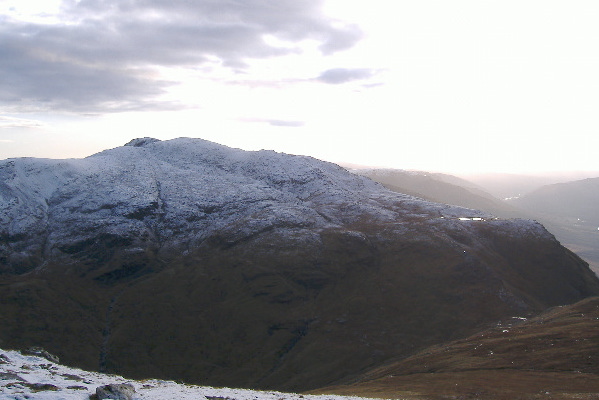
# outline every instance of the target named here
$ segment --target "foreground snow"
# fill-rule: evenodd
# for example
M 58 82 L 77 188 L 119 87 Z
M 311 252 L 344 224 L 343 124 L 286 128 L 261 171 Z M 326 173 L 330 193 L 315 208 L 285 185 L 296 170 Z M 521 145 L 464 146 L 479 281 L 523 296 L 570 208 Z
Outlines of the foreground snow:
M 24 355 L 17 351 L 6 351 L 0 349 L 0 400 L 19 400 L 32 399 L 41 400 L 46 399 L 51 400 L 88 399 L 90 394 L 95 393 L 96 388 L 103 385 L 119 383 L 130 383 L 135 387 L 138 399 L 151 400 L 177 399 L 182 400 L 200 400 L 204 399 L 217 400 L 280 400 L 295 399 L 310 400 L 341 399 L 345 400 L 360 399 L 359 397 L 347 397 L 327 395 L 305 395 L 267 391 L 258 391 L 239 389 L 204 387 L 177 383 L 172 381 L 154 380 L 132 381 L 119 376 L 89 372 L 56 364 L 40 357 Z

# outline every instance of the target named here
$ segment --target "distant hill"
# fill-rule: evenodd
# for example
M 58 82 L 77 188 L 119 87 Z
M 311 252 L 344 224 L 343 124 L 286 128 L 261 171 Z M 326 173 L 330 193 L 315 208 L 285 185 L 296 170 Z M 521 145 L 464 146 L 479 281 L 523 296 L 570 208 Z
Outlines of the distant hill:
M 564 179 L 572 174 L 557 174 L 541 177 L 503 174 L 487 175 L 486 179 L 481 179 L 481 184 L 489 185 L 489 177 L 501 186 L 506 193 L 525 188 L 533 191 L 527 195 L 501 200 L 488 193 L 478 185 L 462 178 L 446 174 L 388 169 L 363 168 L 351 171 L 370 178 L 397 192 L 411 194 L 431 201 L 456 205 L 484 211 L 500 217 L 523 218 L 536 219 L 545 225 L 564 245 L 587 261 L 595 272 L 599 274 L 599 208 L 599 178 L 590 178 L 578 181 L 554 184 L 532 189 L 542 182 Z
M 590 178 L 581 180 L 544 186 L 526 195 L 513 199 L 509 203 L 520 208 L 529 214 L 534 216 L 549 228 L 563 244 L 577 252 L 582 257 L 591 262 L 595 270 L 599 273 L 599 178 Z
M 583 171 L 575 172 L 552 172 L 532 174 L 502 173 L 464 174 L 459 174 L 458 176 L 476 184 L 499 199 L 513 198 L 523 196 L 543 186 L 559 183 L 567 182 L 589 178 L 599 177 L 599 171 Z
M 570 182 L 555 184 L 544 186 L 528 194 L 512 200 L 512 203 L 528 211 L 549 216 L 555 218 L 574 219 L 579 222 L 588 224 L 599 227 L 599 177 Z
M 514 318 L 511 322 L 503 323 L 464 339 L 428 348 L 410 357 L 372 370 L 342 385 L 318 389 L 316 393 L 352 394 L 372 397 L 439 400 L 452 398 L 497 400 L 512 399 L 573 399 L 594 400 L 599 392 L 599 300 L 596 296 L 570 306 L 554 308 L 531 320 Z
M 368 177 L 382 184 L 393 191 L 409 194 L 435 202 L 455 205 L 484 211 L 503 218 L 525 218 L 526 214 L 489 194 L 479 186 L 467 180 L 447 174 L 393 169 L 352 169 L 351 171 L 357 174 Z

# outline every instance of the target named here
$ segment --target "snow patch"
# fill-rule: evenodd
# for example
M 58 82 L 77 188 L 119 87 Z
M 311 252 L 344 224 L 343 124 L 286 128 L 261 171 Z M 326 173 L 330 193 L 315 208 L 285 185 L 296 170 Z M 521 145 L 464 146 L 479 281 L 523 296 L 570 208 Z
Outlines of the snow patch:
M 293 393 L 226 388 L 218 388 L 184 384 L 171 381 L 152 379 L 137 381 L 129 380 L 120 376 L 91 372 L 52 363 L 43 358 L 24 355 L 17 351 L 7 351 L 0 349 L 0 400 L 78 400 L 87 399 L 89 395 L 95 393 L 96 388 L 103 385 L 128 383 L 134 386 L 137 393 L 137 398 L 145 400 L 162 400 L 167 399 L 190 400 L 206 399 L 251 400 L 360 400 L 360 397 L 348 397 L 332 395 L 304 395 Z

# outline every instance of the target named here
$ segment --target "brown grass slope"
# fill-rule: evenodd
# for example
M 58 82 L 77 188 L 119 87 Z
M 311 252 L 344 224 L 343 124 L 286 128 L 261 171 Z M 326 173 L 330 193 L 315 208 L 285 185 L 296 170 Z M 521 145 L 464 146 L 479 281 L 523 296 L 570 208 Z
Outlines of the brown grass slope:
M 516 319 L 464 339 L 429 348 L 399 362 L 391 363 L 366 373 L 352 383 L 323 389 L 317 392 L 361 395 L 375 397 L 418 399 L 595 399 L 599 394 L 599 298 L 593 297 L 570 306 L 553 308 L 537 317 L 521 323 Z

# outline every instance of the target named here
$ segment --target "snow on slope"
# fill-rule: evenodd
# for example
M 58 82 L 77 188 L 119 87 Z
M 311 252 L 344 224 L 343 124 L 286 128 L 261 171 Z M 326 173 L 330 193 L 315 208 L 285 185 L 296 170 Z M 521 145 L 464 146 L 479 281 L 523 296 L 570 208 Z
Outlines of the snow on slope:
M 97 241 L 99 235 L 124 244 L 133 252 L 158 251 L 162 254 L 174 250 L 185 253 L 219 231 L 241 237 L 277 227 L 291 227 L 303 229 L 321 229 L 344 226 L 365 217 L 380 223 L 393 224 L 413 220 L 468 217 L 491 218 L 486 213 L 454 206 L 432 203 L 410 196 L 392 192 L 367 178 L 355 175 L 336 165 L 304 156 L 296 156 L 264 150 L 252 152 L 235 149 L 200 139 L 183 138 L 166 141 L 144 138 L 132 140 L 128 145 L 104 151 L 83 159 L 53 160 L 24 158 L 0 161 L 0 260 L 4 259 L 17 270 L 28 270 L 53 258 L 75 253 L 88 242 Z
M 360 397 L 348 397 L 328 395 L 305 395 L 267 391 L 257 391 L 241 389 L 219 388 L 190 385 L 167 381 L 150 379 L 141 381 L 131 381 L 120 376 L 89 372 L 52 363 L 44 358 L 34 356 L 24 355 L 17 351 L 8 351 L 0 349 L 0 400 L 87 400 L 99 386 L 110 384 L 128 383 L 134 386 L 137 393 L 136 398 L 147 400 L 163 400 L 167 399 L 190 400 L 196 400 L 216 398 L 231 400 L 291 400 L 295 399 L 312 400 L 358 400 Z

